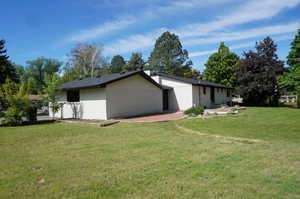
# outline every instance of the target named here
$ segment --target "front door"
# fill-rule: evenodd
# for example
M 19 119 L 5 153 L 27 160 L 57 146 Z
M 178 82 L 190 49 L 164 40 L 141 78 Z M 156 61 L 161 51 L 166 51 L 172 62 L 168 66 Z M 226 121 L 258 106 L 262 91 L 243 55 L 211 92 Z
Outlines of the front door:
M 169 94 L 168 96 L 169 93 L 167 89 L 164 89 L 163 92 L 163 110 L 168 110 L 169 108 Z
M 213 87 L 211 87 L 210 94 L 211 100 L 214 104 L 215 100 L 215 88 Z

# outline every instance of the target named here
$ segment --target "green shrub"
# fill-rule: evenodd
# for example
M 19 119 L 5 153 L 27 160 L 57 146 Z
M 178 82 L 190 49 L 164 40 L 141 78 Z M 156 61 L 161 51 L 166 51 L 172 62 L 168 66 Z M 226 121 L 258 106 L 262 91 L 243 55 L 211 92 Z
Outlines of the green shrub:
M 21 109 L 15 106 L 12 106 L 6 109 L 8 110 L 5 111 L 4 120 L 4 124 L 8 125 L 9 126 L 14 126 L 21 125 L 23 121 L 22 118 L 24 115 L 24 111 Z
M 196 107 L 192 107 L 184 111 L 185 114 L 190 115 L 199 115 L 204 113 L 204 108 L 199 106 L 194 106 Z

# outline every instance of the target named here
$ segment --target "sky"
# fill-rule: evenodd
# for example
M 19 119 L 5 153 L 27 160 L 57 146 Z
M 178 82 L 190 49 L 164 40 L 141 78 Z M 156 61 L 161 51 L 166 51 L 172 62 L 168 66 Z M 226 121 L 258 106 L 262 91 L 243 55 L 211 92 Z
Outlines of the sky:
M 290 44 L 300 26 L 300 0 L 53 0 L 49 1 L 43 0 L 11 0 L 1 2 L 1 20 L 0 39 L 5 39 L 8 53 L 12 62 L 26 66 L 26 61 L 41 57 L 54 58 L 66 62 L 68 53 L 79 43 L 95 43 L 103 46 L 103 55 L 109 59 L 116 55 L 121 55 L 129 59 L 132 52 L 139 52 L 143 54 L 143 58 L 147 60 L 154 46 L 156 39 L 165 31 L 169 31 L 179 36 L 183 46 L 188 52 L 194 68 L 202 71 L 209 56 L 217 50 L 221 40 L 234 52 L 243 57 L 243 52 L 254 49 L 255 43 L 268 36 L 272 37 L 278 46 L 278 54 L 280 59 L 285 60 L 290 48 Z

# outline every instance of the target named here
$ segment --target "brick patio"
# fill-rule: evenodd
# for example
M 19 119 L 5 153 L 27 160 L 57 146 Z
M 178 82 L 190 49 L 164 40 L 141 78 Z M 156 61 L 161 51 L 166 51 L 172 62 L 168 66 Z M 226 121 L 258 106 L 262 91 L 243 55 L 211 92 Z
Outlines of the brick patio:
M 178 120 L 182 119 L 186 117 L 183 112 L 177 112 L 173 113 L 167 113 L 154 115 L 146 116 L 136 117 L 124 119 L 120 119 L 121 122 L 158 122 L 167 121 Z

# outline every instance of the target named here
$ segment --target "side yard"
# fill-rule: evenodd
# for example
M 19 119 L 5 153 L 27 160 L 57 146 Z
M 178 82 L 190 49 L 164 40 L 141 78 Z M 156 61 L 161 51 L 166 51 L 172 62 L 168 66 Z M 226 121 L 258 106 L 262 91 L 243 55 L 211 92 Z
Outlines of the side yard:
M 207 119 L 186 119 L 178 121 L 159 123 L 120 123 L 112 126 L 102 127 L 59 123 L 17 127 L 0 127 L 0 198 L 153 198 L 281 198 L 300 198 L 300 110 L 288 108 L 250 108 L 239 115 L 223 116 Z

